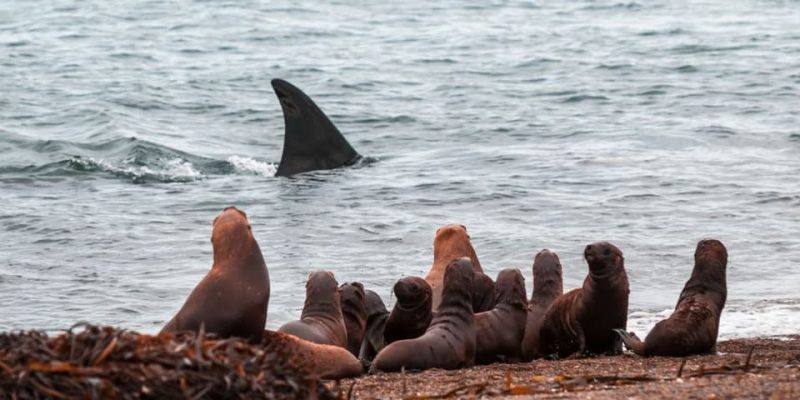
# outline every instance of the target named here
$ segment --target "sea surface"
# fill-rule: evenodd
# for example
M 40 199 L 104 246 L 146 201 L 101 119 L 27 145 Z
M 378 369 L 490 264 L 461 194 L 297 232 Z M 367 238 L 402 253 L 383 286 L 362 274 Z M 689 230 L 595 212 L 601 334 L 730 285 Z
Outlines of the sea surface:
M 392 304 L 391 287 L 399 277 L 425 274 L 431 263 L 435 228 L 448 223 L 465 223 L 482 263 L 490 276 L 507 267 L 522 268 L 530 292 L 532 256 L 544 247 L 560 253 L 567 290 L 578 286 L 588 271 L 581 252 L 589 242 L 609 239 L 623 250 L 631 287 L 629 328 L 641 335 L 670 313 L 692 268 L 695 244 L 702 238 L 718 238 L 728 246 L 728 299 L 719 329 L 721 338 L 800 333 L 800 2 L 796 1 L 406 1 L 22 1 L 0 0 L 0 330 L 64 329 L 81 320 L 157 333 L 212 265 L 211 221 L 227 205 L 246 210 L 268 265 L 272 287 L 267 326 L 273 328 L 300 316 L 307 273 L 318 269 L 333 270 L 339 282 L 360 281 Z M 313 172 L 289 178 L 273 177 L 283 145 L 283 117 L 269 80 L 282 77 L 300 87 L 316 101 L 360 153 L 375 160 L 352 168 Z

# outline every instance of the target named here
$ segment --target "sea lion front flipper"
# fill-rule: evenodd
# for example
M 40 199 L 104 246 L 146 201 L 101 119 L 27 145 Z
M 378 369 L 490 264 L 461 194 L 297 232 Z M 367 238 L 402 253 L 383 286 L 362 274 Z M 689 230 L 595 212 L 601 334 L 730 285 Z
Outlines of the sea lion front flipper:
M 623 329 L 612 329 L 618 336 L 624 344 L 626 348 L 632 351 L 636 354 L 642 356 L 644 355 L 644 344 L 636 334 L 632 332 L 627 332 Z

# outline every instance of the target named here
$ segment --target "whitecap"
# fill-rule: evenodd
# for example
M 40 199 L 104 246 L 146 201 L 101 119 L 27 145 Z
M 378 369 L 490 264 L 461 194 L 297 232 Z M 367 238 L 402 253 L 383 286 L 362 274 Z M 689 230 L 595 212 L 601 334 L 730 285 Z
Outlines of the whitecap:
M 277 165 L 273 163 L 258 161 L 248 157 L 234 156 L 229 157 L 227 161 L 233 165 L 237 172 L 257 175 L 266 176 L 274 176 L 277 170 Z

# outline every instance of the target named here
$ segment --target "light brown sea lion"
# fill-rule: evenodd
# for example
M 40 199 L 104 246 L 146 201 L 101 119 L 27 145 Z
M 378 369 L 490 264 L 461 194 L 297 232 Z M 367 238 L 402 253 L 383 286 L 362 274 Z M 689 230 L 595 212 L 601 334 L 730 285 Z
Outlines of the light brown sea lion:
M 492 310 L 475 314 L 476 338 L 476 364 L 487 364 L 498 361 L 515 362 L 521 360 L 521 344 L 524 337 L 527 317 L 527 297 L 524 279 L 519 269 L 504 269 L 498 273 L 496 285 L 497 298 L 496 305 Z
M 267 330 L 263 332 L 263 345 L 286 349 L 302 359 L 309 361 L 321 379 L 338 379 L 358 377 L 364 373 L 363 365 L 346 349 L 340 346 L 326 345 L 311 342 L 286 333 Z
M 471 261 L 468 257 L 462 257 L 451 262 L 445 269 L 441 304 L 429 328 L 421 337 L 397 341 L 386 346 L 376 357 L 369 372 L 386 371 L 398 371 L 402 368 L 414 370 L 423 370 L 431 368 L 456 369 L 474 365 L 476 344 L 474 316 L 472 310 L 471 290 L 474 279 L 474 273 Z
M 292 321 L 281 326 L 277 331 L 288 333 L 315 343 L 347 347 L 347 333 L 341 309 L 338 284 L 332 272 L 324 271 L 310 272 L 306 285 L 306 298 L 300 320 Z
M 545 248 L 537 253 L 532 266 L 533 274 L 533 292 L 529 302 L 525 334 L 522 345 L 522 361 L 529 361 L 536 357 L 541 356 L 539 349 L 539 336 L 545 312 L 555 299 L 563 293 L 562 268 L 558 255 Z
M 235 336 L 245 338 L 253 342 L 260 341 L 265 324 L 270 293 L 269 277 L 266 265 L 259 247 L 253 235 L 246 214 L 234 207 L 227 207 L 214 219 L 211 240 L 213 248 L 213 263 L 211 269 L 194 289 L 178 313 L 163 327 L 162 332 L 197 331 L 203 325 L 206 332 L 215 334 L 222 338 Z
M 721 313 L 724 307 L 727 295 L 726 280 L 727 250 L 719 240 L 707 239 L 698 242 L 694 256 L 695 262 L 691 276 L 683 288 L 674 311 L 668 318 L 657 323 L 642 343 L 635 334 L 628 334 L 623 330 L 617 330 L 626 346 L 637 354 L 644 356 L 669 356 L 680 357 L 695 354 L 714 353 Z
M 371 290 L 365 290 L 366 298 L 365 302 L 368 316 L 364 340 L 359 355 L 359 360 L 365 363 L 371 363 L 377 353 L 385 347 L 385 343 L 384 334 L 386 322 L 389 316 L 389 312 L 379 295 L 375 292 Z
M 461 257 L 469 257 L 472 262 L 474 272 L 484 273 L 476 253 L 470 242 L 470 238 L 464 225 L 451 224 L 445 225 L 437 229 L 433 244 L 433 252 L 434 258 L 433 263 L 425 279 L 431 287 L 433 294 L 432 308 L 435 312 L 440 304 L 442 295 L 443 279 L 445 269 L 453 259 Z
M 589 273 L 585 279 L 582 288 L 576 289 L 557 297 L 546 312 L 540 333 L 540 351 L 545 355 L 552 357 L 565 357 L 579 351 L 582 355 L 609 354 L 607 355 L 621 354 L 621 342 L 613 329 L 625 329 L 627 322 L 629 287 L 622 252 L 615 246 L 607 242 L 598 242 L 587 246 L 584 255 L 589 267 Z
M 386 322 L 384 333 L 385 344 L 387 344 L 400 340 L 416 338 L 422 335 L 428 328 L 433 318 L 433 313 L 431 309 L 432 291 L 428 283 L 422 278 L 411 276 L 398 280 L 394 286 L 393 291 L 397 300 Z
M 345 324 L 347 336 L 347 348 L 353 355 L 357 357 L 361 348 L 366 328 L 367 318 L 367 311 L 365 303 L 365 295 L 363 285 L 357 281 L 352 283 L 345 283 L 340 286 L 340 300 L 342 313 Z

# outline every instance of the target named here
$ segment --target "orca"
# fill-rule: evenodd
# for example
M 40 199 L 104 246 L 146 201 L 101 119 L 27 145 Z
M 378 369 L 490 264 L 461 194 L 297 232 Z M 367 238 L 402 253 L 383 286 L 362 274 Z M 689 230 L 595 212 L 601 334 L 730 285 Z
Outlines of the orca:
M 283 153 L 275 176 L 289 176 L 308 171 L 333 169 L 354 164 L 362 158 L 353 148 L 336 127 L 318 106 L 303 91 L 283 79 L 272 79 L 271 84 L 278 98 L 283 112 L 285 128 Z

